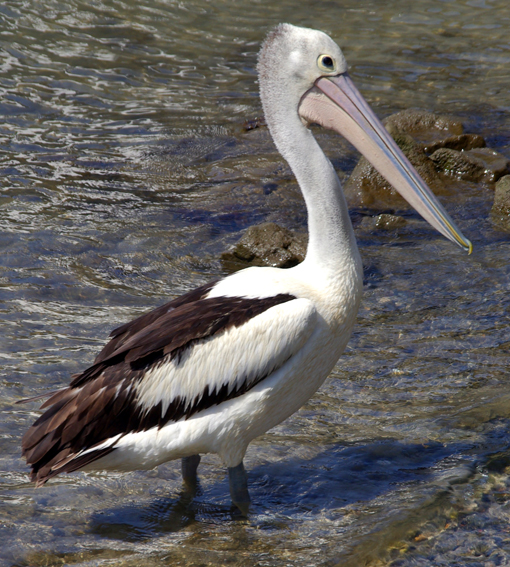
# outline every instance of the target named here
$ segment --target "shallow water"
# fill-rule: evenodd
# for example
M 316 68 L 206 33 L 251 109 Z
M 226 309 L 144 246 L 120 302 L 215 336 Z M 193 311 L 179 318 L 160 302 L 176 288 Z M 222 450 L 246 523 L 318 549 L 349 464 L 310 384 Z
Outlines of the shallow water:
M 261 115 L 255 75 L 256 54 L 267 29 L 282 20 L 326 30 L 344 47 L 353 79 L 380 116 L 411 107 L 456 114 L 468 130 L 484 135 L 489 145 L 510 158 L 510 41 L 508 37 L 510 14 L 505 0 L 353 2 L 276 3 L 242 2 L 98 1 L 15 1 L 0 5 L 0 182 L 0 356 L 2 360 L 0 438 L 0 565 L 364 565 L 502 565 L 510 563 L 510 481 L 510 393 L 508 388 L 509 238 L 488 221 L 493 188 L 459 183 L 459 195 L 442 200 L 476 249 L 469 258 L 412 214 L 407 227 L 396 232 L 366 232 L 358 221 L 363 211 L 352 212 L 365 267 L 365 294 L 355 332 L 344 356 L 317 395 L 297 414 L 250 445 L 246 460 L 254 507 L 247 522 L 232 518 L 224 469 L 216 457 L 206 455 L 200 468 L 202 490 L 192 502 L 182 493 L 178 463 L 169 463 L 150 473 L 67 475 L 36 491 L 27 481 L 27 469 L 19 456 L 20 437 L 37 414 L 37 405 L 14 406 L 15 400 L 59 387 L 90 362 L 114 326 L 225 272 L 218 257 L 249 226 L 267 219 L 303 231 L 306 217 L 299 190 L 263 128 L 245 132 L 242 123 Z M 357 154 L 336 135 L 316 132 L 343 180 L 356 164 Z

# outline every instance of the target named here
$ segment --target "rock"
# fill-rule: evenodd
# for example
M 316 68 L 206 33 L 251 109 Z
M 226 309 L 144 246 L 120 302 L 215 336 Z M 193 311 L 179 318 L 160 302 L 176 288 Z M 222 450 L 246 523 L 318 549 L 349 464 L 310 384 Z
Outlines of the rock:
M 264 195 L 268 195 L 278 189 L 278 185 L 276 183 L 270 182 L 265 184 L 262 187 Z
M 400 216 L 391 214 L 384 213 L 377 216 L 375 220 L 375 227 L 380 230 L 393 230 L 404 227 L 407 223 L 406 219 Z
M 478 181 L 483 178 L 485 171 L 483 164 L 471 159 L 467 153 L 447 148 L 440 148 L 433 153 L 430 158 L 434 163 L 437 170 L 451 176 L 470 181 Z
M 483 163 L 486 170 L 486 175 L 484 180 L 492 182 L 495 182 L 505 175 L 510 174 L 510 161 L 505 156 L 490 148 L 476 148 L 465 152 L 481 163 Z
M 460 135 L 450 136 L 446 138 L 432 142 L 423 146 L 424 151 L 430 155 L 440 148 L 446 148 L 459 151 L 464 150 L 471 150 L 475 148 L 482 148 L 486 146 L 486 143 L 483 137 L 477 134 L 462 134 Z
M 222 254 L 222 261 L 227 269 L 234 270 L 243 268 L 248 265 L 255 266 L 270 266 L 284 268 L 295 266 L 303 260 L 306 254 L 307 239 L 305 235 L 298 235 L 283 227 L 268 222 L 248 228 L 237 244 L 229 251 Z
M 432 147 L 432 144 L 442 144 L 454 145 L 458 147 L 470 147 L 485 143 L 483 138 L 464 134 L 462 123 L 457 119 L 443 115 L 439 115 L 424 111 L 410 109 L 399 112 L 387 118 L 384 122 L 385 126 L 405 154 L 434 193 L 438 195 L 443 195 L 447 193 L 443 180 L 434 164 L 425 153 L 425 148 Z M 409 209 L 409 205 L 375 169 L 369 163 L 365 158 L 361 158 L 344 188 L 345 193 L 350 206 L 367 207 L 374 209 L 396 208 Z
M 406 219 L 401 216 L 385 213 L 375 216 L 368 216 L 364 217 L 361 223 L 361 228 L 368 230 L 381 230 L 392 231 L 404 227 L 407 223 Z
M 494 203 L 493 208 L 505 214 L 510 215 L 510 175 L 506 175 L 499 180 L 496 184 L 495 188 L 495 192 Z
M 458 190 L 458 185 L 453 180 L 449 181 L 447 177 L 475 182 L 493 182 L 510 171 L 508 159 L 485 146 L 485 140 L 477 134 L 464 134 L 462 123 L 455 118 L 412 109 L 399 112 L 387 118 L 384 123 L 391 135 L 428 185 L 436 195 L 450 195 Z M 348 202 L 351 207 L 366 207 L 374 210 L 392 208 L 409 209 L 409 205 L 376 171 L 365 159 L 361 158 L 344 188 Z
M 509 171 L 509 161 L 503 156 L 494 150 L 487 148 L 480 148 L 467 151 L 459 151 L 452 149 L 444 148 L 440 148 L 433 153 L 430 158 L 434 163 L 437 170 L 454 177 L 468 181 L 479 182 L 484 181 L 489 182 L 493 182 Z
M 394 208 L 409 209 L 409 205 L 375 169 L 363 156 L 356 166 L 344 187 L 344 192 L 350 206 L 366 207 L 383 209 L 388 208 Z M 397 133 L 392 134 L 396 142 L 432 190 L 437 194 L 444 194 L 444 183 L 438 174 L 434 165 L 425 153 L 422 146 L 418 143 L 408 134 Z
M 260 127 L 266 127 L 265 118 L 261 116 L 254 119 L 246 120 L 243 124 L 243 128 L 245 131 L 249 131 Z
M 397 134 L 401 133 L 411 135 L 415 140 L 424 142 L 433 141 L 446 136 L 458 136 L 463 134 L 463 126 L 460 121 L 452 117 L 415 109 L 407 109 L 394 114 L 386 118 L 383 122 L 387 129 L 393 137 Z
M 491 210 L 491 217 L 494 223 L 507 230 L 510 230 L 510 174 L 503 177 L 496 183 L 495 190 L 494 204 Z

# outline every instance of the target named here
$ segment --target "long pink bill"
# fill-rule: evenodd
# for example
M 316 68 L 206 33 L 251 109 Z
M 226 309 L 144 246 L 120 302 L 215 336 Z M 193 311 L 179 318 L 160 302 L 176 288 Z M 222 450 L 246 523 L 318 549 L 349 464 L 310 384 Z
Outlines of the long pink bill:
M 345 73 L 337 76 L 318 78 L 314 87 L 303 96 L 299 108 L 299 114 L 310 123 L 317 123 L 342 135 L 360 151 L 387 180 L 421 215 L 427 221 L 442 234 L 471 253 L 473 245 L 461 232 L 432 192 L 391 137 L 352 82 L 348 75 Z

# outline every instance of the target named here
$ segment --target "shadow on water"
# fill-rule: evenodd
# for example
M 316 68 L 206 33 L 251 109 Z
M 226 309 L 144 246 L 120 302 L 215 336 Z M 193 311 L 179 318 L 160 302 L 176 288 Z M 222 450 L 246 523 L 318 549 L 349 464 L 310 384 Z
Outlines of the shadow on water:
M 359 446 L 331 446 L 311 459 L 296 458 L 257 466 L 248 471 L 251 495 L 253 500 L 251 520 L 260 514 L 282 515 L 288 520 L 304 514 L 342 513 L 343 509 L 357 502 L 368 502 L 397 489 L 412 490 L 412 485 L 437 483 L 439 491 L 447 487 L 440 479 L 443 462 L 451 470 L 457 460 L 463 472 L 463 479 L 474 472 L 475 462 L 465 457 L 473 448 L 470 444 L 455 443 L 447 446 L 440 443 L 410 444 L 391 441 L 382 441 Z M 195 494 L 185 489 L 173 497 L 155 499 L 148 504 L 131 504 L 103 510 L 90 518 L 91 533 L 99 536 L 133 542 L 139 542 L 168 533 L 177 532 L 197 522 L 205 524 L 222 524 L 242 520 L 231 504 L 226 479 L 204 489 L 199 486 Z M 226 504 L 210 503 L 222 499 Z
M 195 497 L 201 494 L 200 486 L 195 494 L 185 489 L 175 498 L 159 498 L 154 500 L 148 505 L 128 505 L 104 511 L 93 516 L 91 520 L 91 533 L 104 537 L 132 542 L 140 542 L 162 534 L 177 532 L 196 522 L 197 516 L 227 520 L 234 517 L 229 508 L 218 506 L 212 506 L 193 501 Z

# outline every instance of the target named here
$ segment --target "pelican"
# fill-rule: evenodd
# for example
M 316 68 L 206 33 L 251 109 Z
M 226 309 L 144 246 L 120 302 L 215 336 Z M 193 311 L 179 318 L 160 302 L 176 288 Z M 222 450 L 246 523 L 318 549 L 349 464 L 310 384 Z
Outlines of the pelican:
M 250 267 L 196 289 L 112 331 L 111 338 L 90 367 L 74 377 L 68 386 L 55 392 L 40 406 L 47 409 L 24 434 L 21 451 L 32 469 L 31 478 L 38 487 L 59 473 L 81 470 L 126 470 L 149 469 L 169 460 L 181 459 L 184 483 L 195 483 L 200 454 L 217 453 L 227 468 L 232 503 L 246 516 L 250 501 L 243 459 L 250 442 L 297 411 L 319 388 L 341 356 L 351 335 L 362 293 L 362 265 L 340 180 L 308 127 L 313 123 L 333 130 L 347 138 L 434 228 L 470 253 L 471 246 L 375 116 L 348 76 L 346 60 L 337 44 L 322 32 L 282 23 L 268 34 L 260 52 L 258 66 L 260 94 L 268 127 L 278 150 L 290 165 L 303 194 L 308 212 L 309 243 L 305 260 L 294 268 Z

